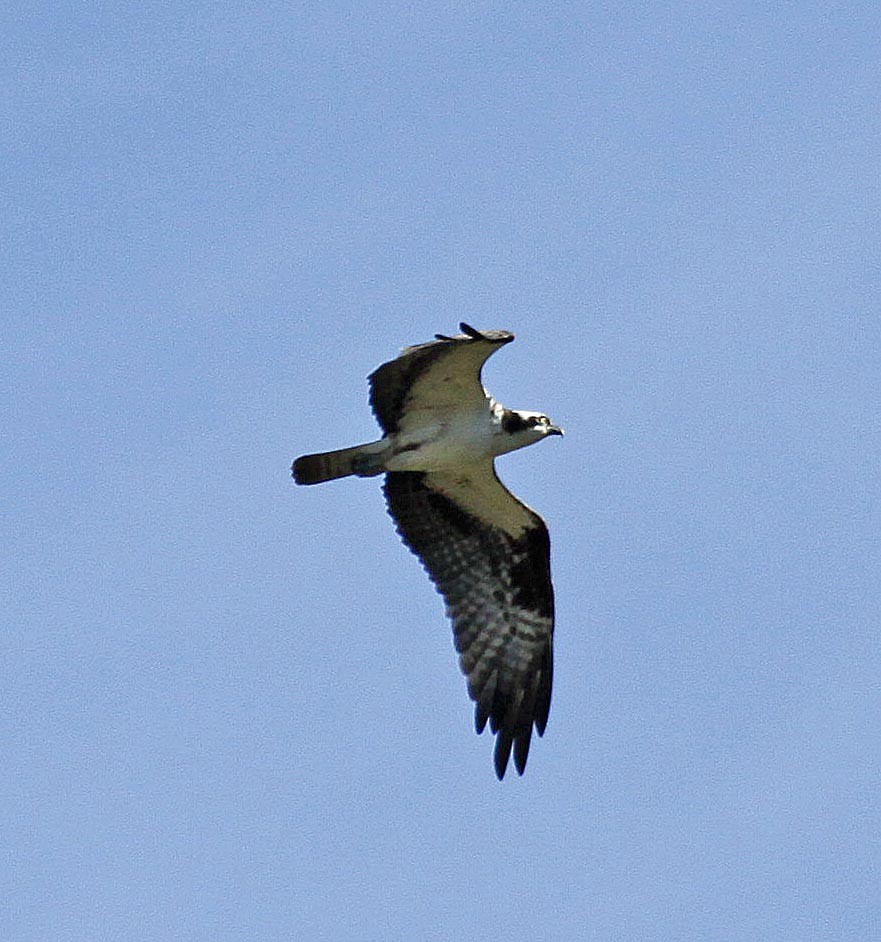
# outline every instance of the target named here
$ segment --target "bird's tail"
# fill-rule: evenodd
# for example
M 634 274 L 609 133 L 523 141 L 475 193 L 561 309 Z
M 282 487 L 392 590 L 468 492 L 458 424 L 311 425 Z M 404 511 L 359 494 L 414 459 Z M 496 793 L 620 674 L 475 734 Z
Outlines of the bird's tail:
M 354 474 L 361 476 L 371 476 L 383 472 L 382 462 L 369 445 L 359 445 L 348 448 L 322 453 L 301 456 L 295 460 L 292 466 L 292 472 L 295 482 L 300 485 L 310 485 L 345 477 Z

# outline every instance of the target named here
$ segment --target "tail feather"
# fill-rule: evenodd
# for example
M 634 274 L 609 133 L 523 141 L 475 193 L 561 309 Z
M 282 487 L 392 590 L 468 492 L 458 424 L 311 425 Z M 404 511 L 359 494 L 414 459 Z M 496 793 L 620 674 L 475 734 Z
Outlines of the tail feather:
M 300 485 L 310 485 L 345 477 L 354 474 L 365 475 L 365 470 L 361 467 L 355 468 L 356 459 L 360 458 L 364 459 L 364 446 L 358 445 L 353 447 L 322 453 L 301 456 L 295 460 L 292 466 L 292 472 L 295 482 Z M 371 470 L 367 474 L 378 473 L 381 469 Z

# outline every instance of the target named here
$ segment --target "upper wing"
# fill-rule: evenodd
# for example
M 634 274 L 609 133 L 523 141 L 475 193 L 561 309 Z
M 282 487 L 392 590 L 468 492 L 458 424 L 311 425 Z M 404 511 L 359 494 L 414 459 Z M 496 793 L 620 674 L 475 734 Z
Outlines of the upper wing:
M 471 406 L 478 408 L 486 402 L 486 395 L 480 376 L 483 363 L 499 347 L 514 340 L 514 334 L 496 330 L 479 332 L 462 323 L 464 334 L 451 337 L 438 336 L 437 340 L 404 349 L 399 357 L 380 366 L 369 377 L 371 407 L 384 432 L 389 434 L 407 430 L 408 415 L 418 425 L 424 424 L 424 411 L 449 411 Z
M 458 472 L 388 472 L 384 489 L 390 512 L 405 543 L 420 557 L 431 579 L 445 598 L 447 612 L 453 623 L 455 642 L 471 699 L 476 703 L 475 719 L 477 731 L 482 732 L 488 720 L 497 737 L 494 758 L 497 777 L 503 778 L 513 745 L 515 766 L 521 775 L 525 769 L 533 726 L 542 736 L 548 719 L 552 687 L 554 603 L 550 572 L 548 531 L 542 519 L 518 500 L 497 480 L 491 461 Z

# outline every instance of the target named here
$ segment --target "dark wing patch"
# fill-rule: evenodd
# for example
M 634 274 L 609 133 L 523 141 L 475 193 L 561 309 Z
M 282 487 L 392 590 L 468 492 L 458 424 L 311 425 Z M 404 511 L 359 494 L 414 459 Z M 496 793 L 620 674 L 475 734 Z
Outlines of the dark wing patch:
M 513 340 L 514 335 L 504 331 L 492 330 L 479 332 L 462 323 L 461 327 L 467 333 L 450 337 L 439 335 L 437 340 L 405 348 L 397 358 L 382 365 L 369 375 L 371 407 L 385 435 L 399 432 L 399 422 L 410 396 L 417 384 L 432 368 L 449 359 L 457 359 L 467 349 L 468 354 L 459 369 L 470 370 L 475 394 L 483 395 L 480 379 L 480 369 L 483 363 L 498 347 Z M 476 348 L 477 356 L 471 357 Z
M 533 514 L 534 524 L 518 538 L 485 524 L 429 485 L 439 475 L 420 472 L 388 472 L 384 488 L 388 508 L 406 545 L 418 556 L 446 602 L 447 613 L 453 622 L 455 644 L 470 696 L 476 705 L 475 722 L 478 733 L 488 724 L 497 737 L 494 758 L 497 777 L 503 778 L 513 745 L 515 766 L 521 775 L 525 769 L 533 726 L 542 736 L 547 723 L 551 699 L 554 602 L 550 575 L 548 531 L 540 517 Z

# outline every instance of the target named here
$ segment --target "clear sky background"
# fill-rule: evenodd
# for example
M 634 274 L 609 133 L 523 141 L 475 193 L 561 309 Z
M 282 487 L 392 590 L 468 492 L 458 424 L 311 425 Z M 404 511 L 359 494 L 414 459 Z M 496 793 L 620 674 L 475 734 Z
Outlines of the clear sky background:
M 0 936 L 5 940 L 235 940 L 861 940 L 881 937 L 881 308 L 881 14 L 876 3 L 263 2 L 14 4 L 2 14 L 0 381 L 3 420 L 0 738 Z M 502 459 L 501 477 L 548 519 L 558 607 L 555 698 L 546 737 L 534 741 L 526 776 L 494 779 L 489 736 L 477 737 L 440 598 L 392 530 L 376 479 L 298 490 L 288 476 L 293 456 L 373 438 L 365 375 L 404 345 L 455 331 L 459 320 L 519 335 L 486 369 L 487 386 L 507 406 L 545 410 L 568 434 Z

